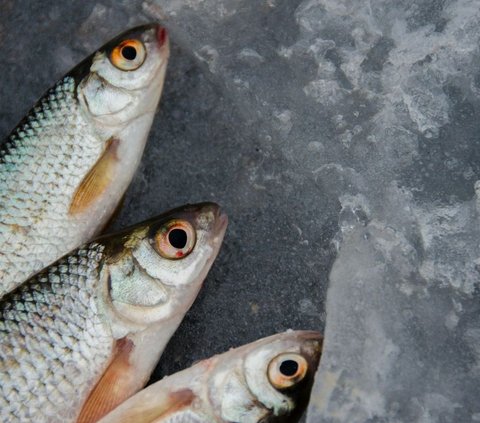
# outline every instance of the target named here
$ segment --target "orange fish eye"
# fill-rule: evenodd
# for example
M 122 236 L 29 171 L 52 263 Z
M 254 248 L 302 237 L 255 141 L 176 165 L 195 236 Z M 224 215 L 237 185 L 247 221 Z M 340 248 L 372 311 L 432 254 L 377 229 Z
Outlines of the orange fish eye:
M 196 241 L 196 233 L 192 225 L 187 220 L 173 220 L 162 227 L 155 235 L 154 242 L 154 246 L 157 252 L 163 257 L 169 259 L 181 259 L 187 256 L 194 248 Z
M 146 50 L 144 45 L 141 41 L 134 39 L 124 40 L 113 49 L 110 55 L 110 60 L 113 65 L 119 69 L 125 71 L 130 71 L 138 69 L 143 63 L 146 57 Z
M 308 364 L 304 357 L 298 354 L 290 353 L 284 353 L 286 354 L 281 354 L 276 357 L 269 363 L 268 370 L 268 378 L 273 387 L 277 389 L 286 389 L 291 387 L 303 380 L 308 370 Z

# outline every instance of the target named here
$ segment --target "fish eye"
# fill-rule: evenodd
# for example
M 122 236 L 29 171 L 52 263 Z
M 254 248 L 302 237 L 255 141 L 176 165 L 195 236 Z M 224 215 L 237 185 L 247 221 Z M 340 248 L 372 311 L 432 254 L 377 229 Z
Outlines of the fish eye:
M 297 362 L 294 360 L 284 360 L 280 365 L 279 369 L 281 374 L 287 377 L 291 377 L 297 373 L 299 367 Z
M 144 62 L 146 55 L 146 50 L 144 45 L 141 41 L 134 39 L 124 40 L 113 49 L 110 55 L 110 61 L 114 66 L 123 71 L 130 71 L 138 69 Z
M 287 353 L 285 354 L 281 354 L 273 359 L 269 364 L 268 369 L 268 377 L 271 384 L 277 389 L 286 389 L 291 387 L 303 380 L 308 370 L 308 364 L 304 357 L 298 354 Z
M 194 248 L 196 241 L 196 234 L 192 225 L 187 220 L 172 220 L 160 228 L 155 235 L 154 242 L 154 246 L 157 252 L 163 257 L 169 259 L 180 259 L 186 257 Z

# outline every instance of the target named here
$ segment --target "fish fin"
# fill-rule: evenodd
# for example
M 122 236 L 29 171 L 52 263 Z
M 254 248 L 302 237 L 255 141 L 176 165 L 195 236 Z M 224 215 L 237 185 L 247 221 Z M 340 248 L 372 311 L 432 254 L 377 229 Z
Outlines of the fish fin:
M 159 419 L 153 421 L 150 423 L 212 423 L 212 420 L 206 418 L 195 413 L 190 410 L 182 410 L 166 416 L 160 416 Z
M 118 160 L 117 152 L 120 141 L 119 139 L 112 137 L 106 142 L 106 147 L 102 155 L 84 178 L 78 187 L 73 197 L 69 210 L 69 214 L 73 215 L 84 212 L 108 187 L 111 183 L 113 179 L 114 168 Z
M 171 392 L 166 395 L 155 396 L 154 398 L 147 396 L 143 398 L 134 397 L 129 401 L 123 404 L 110 415 L 106 416 L 102 423 L 129 423 L 133 422 L 138 423 L 148 423 L 181 422 L 195 422 L 202 423 L 202 420 L 184 419 L 185 415 L 191 416 L 190 412 L 183 413 L 182 409 L 188 406 L 193 402 L 195 395 L 191 389 L 183 389 L 177 391 Z M 182 415 L 182 419 L 178 420 L 176 419 Z
M 135 393 L 130 389 L 135 378 L 129 361 L 129 357 L 134 348 L 134 343 L 125 337 L 116 342 L 113 358 L 109 365 L 89 395 L 80 413 L 77 423 L 92 423 L 97 421 L 112 410 L 131 395 Z

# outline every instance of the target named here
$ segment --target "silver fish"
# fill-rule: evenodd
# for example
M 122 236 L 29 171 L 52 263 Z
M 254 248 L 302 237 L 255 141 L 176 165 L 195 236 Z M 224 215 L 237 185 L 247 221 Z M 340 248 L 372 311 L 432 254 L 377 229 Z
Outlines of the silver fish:
M 192 367 L 168 377 L 146 388 L 123 403 L 98 423 L 210 423 L 214 422 L 265 423 L 294 422 L 298 421 L 306 407 L 321 353 L 322 339 L 318 332 L 290 331 L 263 339 L 198 363 Z
M 9 291 L 42 268 L 93 237 L 105 225 L 121 199 L 139 163 L 162 90 L 169 53 L 169 45 L 166 30 L 157 25 L 149 25 L 130 30 L 111 41 L 82 62 L 49 90 L 12 132 L 0 148 L 0 295 Z
M 227 224 L 227 218 L 213 202 L 182 207 L 113 235 L 102 237 L 72 252 L 25 282 L 0 300 L 0 422 L 94 422 L 145 385 L 165 346 L 194 300 L 219 250 Z

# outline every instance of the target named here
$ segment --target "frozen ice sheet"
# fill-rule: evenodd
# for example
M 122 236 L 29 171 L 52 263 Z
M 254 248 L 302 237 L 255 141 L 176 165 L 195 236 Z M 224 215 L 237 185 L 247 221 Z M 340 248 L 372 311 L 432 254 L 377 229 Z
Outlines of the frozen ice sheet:
M 47 1 L 42 4 L 4 1 L 0 21 L 2 92 L 0 126 L 5 134 L 46 87 L 95 46 L 127 26 L 159 18 L 169 27 L 174 46 L 164 95 L 141 168 L 129 192 L 115 228 L 123 226 L 184 202 L 214 200 L 224 205 L 231 219 L 224 247 L 202 293 L 158 366 L 155 378 L 190 365 L 192 361 L 286 328 L 323 329 L 327 310 L 325 351 L 310 404 L 308 422 L 480 422 L 480 358 L 479 293 L 480 271 L 480 118 L 480 9 L 476 0 L 260 0 L 150 0 L 142 1 L 62 3 Z
M 321 0 L 252 2 L 240 1 L 170 2 L 159 0 L 145 3 L 146 10 L 168 17 L 178 38 L 205 67 L 209 76 L 238 107 L 244 118 L 255 124 L 258 132 L 270 135 L 272 147 L 281 152 L 299 181 L 315 180 L 318 197 L 333 196 L 338 202 L 338 231 L 330 238 L 338 253 L 329 278 L 325 351 L 309 411 L 309 422 L 463 422 L 478 421 L 480 332 L 478 326 L 480 268 L 478 186 L 480 157 L 478 111 L 480 14 L 477 1 L 353 1 Z

